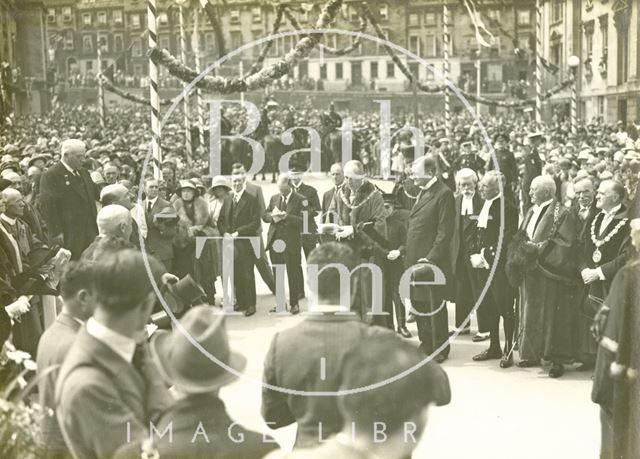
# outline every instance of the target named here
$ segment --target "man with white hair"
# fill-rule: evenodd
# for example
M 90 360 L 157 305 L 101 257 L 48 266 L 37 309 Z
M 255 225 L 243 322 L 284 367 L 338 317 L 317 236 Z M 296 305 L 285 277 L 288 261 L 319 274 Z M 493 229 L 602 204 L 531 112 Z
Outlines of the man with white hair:
M 569 361 L 573 357 L 574 349 L 573 335 L 571 331 L 576 320 L 574 310 L 579 290 L 576 277 L 577 267 L 575 252 L 578 221 L 575 215 L 556 198 L 556 183 L 552 176 L 543 175 L 532 179 L 530 190 L 530 194 L 533 205 L 526 214 L 521 227 L 525 232 L 527 238 L 522 247 L 531 254 L 531 258 L 524 256 L 529 262 L 525 268 L 522 282 L 520 286 L 521 326 L 519 349 L 521 361 L 517 363 L 518 367 L 526 368 L 540 365 L 542 360 L 551 361 L 551 367 L 548 374 L 553 378 L 561 377 L 564 372 L 563 362 Z
M 133 221 L 130 211 L 121 205 L 115 204 L 104 206 L 98 213 L 97 218 L 97 223 L 99 234 L 92 243 L 82 254 L 82 259 L 93 260 L 96 248 L 102 239 L 109 237 L 121 239 L 125 241 L 129 241 L 131 236 Z
M 123 185 L 118 183 L 105 186 L 100 193 L 100 201 L 103 206 L 115 205 L 119 205 L 128 209 L 134 221 L 131 242 L 139 247 L 139 233 L 146 239 L 147 233 L 147 225 L 143 208 L 139 205 L 132 202 L 130 191 Z
M 62 142 L 61 147 L 61 160 L 46 171 L 41 177 L 40 207 L 51 237 L 55 242 L 70 250 L 72 254 L 72 259 L 78 259 L 82 253 L 91 243 L 98 233 L 96 222 L 96 210 L 97 190 L 88 172 L 82 165 L 86 149 L 84 142 L 77 139 L 69 139 Z

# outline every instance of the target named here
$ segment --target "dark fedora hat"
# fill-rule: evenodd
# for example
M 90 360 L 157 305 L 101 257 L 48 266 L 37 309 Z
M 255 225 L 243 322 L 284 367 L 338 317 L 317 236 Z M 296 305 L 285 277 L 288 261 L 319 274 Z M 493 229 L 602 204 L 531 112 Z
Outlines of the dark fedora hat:
M 206 294 L 200 285 L 194 281 L 188 273 L 186 276 L 174 283 L 169 283 L 165 285 L 164 298 L 170 308 L 173 312 L 178 314 L 182 312 L 187 308 L 197 302 L 201 303 Z
M 59 246 L 50 247 L 42 246 L 43 247 L 38 247 L 31 250 L 28 255 L 28 263 L 32 270 L 36 270 L 44 265 L 52 259 L 58 252 L 60 248 Z
M 31 271 L 26 271 L 16 275 L 12 280 L 12 286 L 19 295 L 51 295 L 56 296 L 59 294 L 57 290 L 49 286 L 42 275 Z
M 237 373 L 242 372 L 246 365 L 246 357 L 231 350 L 223 317 L 214 308 L 207 306 L 197 306 L 187 312 L 180 322 L 183 330 L 176 328 L 171 332 L 159 331 L 154 334 L 150 344 L 151 354 L 166 382 L 183 393 L 194 394 L 205 393 L 217 390 L 237 378 Z

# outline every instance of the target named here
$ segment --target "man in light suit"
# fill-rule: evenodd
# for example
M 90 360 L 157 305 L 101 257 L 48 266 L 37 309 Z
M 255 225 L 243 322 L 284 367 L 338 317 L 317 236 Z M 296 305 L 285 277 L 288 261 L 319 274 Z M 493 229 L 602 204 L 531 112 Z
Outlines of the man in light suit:
M 257 198 L 246 191 L 244 174 L 233 174 L 231 179 L 233 192 L 225 197 L 218 222 L 220 234 L 233 237 L 255 237 L 260 225 L 260 207 Z M 235 296 L 237 303 L 237 310 L 243 311 L 245 316 L 250 316 L 256 313 L 256 290 L 254 268 L 256 257 L 252 246 L 249 240 L 243 239 L 234 241 L 234 267 L 233 271 Z
M 147 252 L 160 260 L 165 266 L 168 272 L 171 272 L 173 260 L 173 246 L 172 242 L 174 234 L 163 229 L 155 217 L 165 209 L 172 206 L 169 202 L 159 196 L 159 184 L 157 180 L 148 180 L 145 185 L 145 191 L 146 197 L 143 203 L 147 228 L 147 235 L 145 243 L 145 248 Z
M 40 210 L 49 230 L 49 235 L 54 242 L 70 250 L 72 254 L 72 259 L 79 259 L 83 250 L 89 246 L 98 233 L 96 222 L 96 202 L 98 198 L 97 190 L 87 170 L 82 167 L 86 149 L 83 141 L 75 139 L 69 139 L 62 142 L 61 147 L 61 161 L 48 169 L 42 176 L 40 184 Z
M 60 293 L 64 303 L 63 309 L 54 322 L 45 331 L 40 340 L 38 347 L 37 372 L 38 376 L 39 402 L 41 406 L 55 411 L 55 385 L 59 369 L 76 337 L 78 331 L 86 320 L 93 314 L 93 299 L 90 291 L 91 277 L 89 266 L 83 262 L 71 262 L 65 270 L 60 281 Z M 47 449 L 46 456 L 54 458 L 67 456 L 68 452 L 54 411 L 52 416 L 45 416 L 41 423 L 43 442 Z
M 309 264 L 317 266 L 318 272 L 315 285 L 312 279 L 307 279 L 311 292 L 310 310 L 319 314 L 309 315 L 298 325 L 275 334 L 265 359 L 263 381 L 269 385 L 307 391 L 336 391 L 340 388 L 342 362 L 346 354 L 368 336 L 394 335 L 392 331 L 378 326 L 369 326 L 354 314 L 343 314 L 350 311 L 350 304 L 341 304 L 341 291 L 349 286 L 340 284 L 339 269 L 326 265 L 335 264 L 352 270 L 358 261 L 352 249 L 343 244 L 331 242 L 321 245 L 310 253 Z M 263 388 L 261 410 L 264 419 L 271 428 L 279 428 L 298 422 L 295 448 L 313 446 L 342 429 L 343 420 L 337 406 L 335 397 L 312 397 L 290 394 Z M 326 365 L 325 375 L 321 374 L 322 358 Z M 352 275 L 351 282 L 352 302 L 355 292 Z
M 267 246 L 272 264 L 285 264 L 288 279 L 289 291 L 290 312 L 296 315 L 299 311 L 298 300 L 304 296 L 304 283 L 301 262 L 301 239 L 303 211 L 307 207 L 303 204 L 305 197 L 293 192 L 289 177 L 285 175 L 280 175 L 277 182 L 280 193 L 272 196 L 268 207 L 263 215 L 263 219 L 266 223 L 270 223 L 267 240 Z M 283 241 L 286 245 L 280 251 L 278 240 Z
M 75 458 L 110 458 L 120 445 L 147 435 L 148 424 L 169 405 L 169 395 L 158 371 L 148 354 L 145 328 L 156 300 L 155 292 L 151 288 L 142 253 L 128 249 L 106 254 L 92 265 L 92 282 L 95 298 L 95 313 L 80 330 L 66 357 L 57 380 L 55 396 L 58 420 L 66 443 Z M 159 261 L 149 256 L 150 270 L 158 284 L 163 270 Z
M 412 172 L 415 182 L 421 189 L 409 216 L 407 235 L 405 263 L 405 271 L 415 265 L 427 263 L 426 268 L 419 269 L 414 276 L 414 281 L 421 282 L 434 281 L 434 274 L 429 264 L 438 268 L 445 277 L 445 285 L 417 285 L 411 288 L 410 297 L 416 316 L 420 346 L 424 353 L 429 355 L 444 347 L 434 358 L 439 364 L 448 357 L 450 348 L 448 344 L 448 321 L 445 299 L 453 284 L 451 260 L 452 243 L 455 221 L 455 199 L 451 190 L 447 185 L 440 181 L 437 175 L 437 159 L 431 155 L 425 155 L 413 163 Z

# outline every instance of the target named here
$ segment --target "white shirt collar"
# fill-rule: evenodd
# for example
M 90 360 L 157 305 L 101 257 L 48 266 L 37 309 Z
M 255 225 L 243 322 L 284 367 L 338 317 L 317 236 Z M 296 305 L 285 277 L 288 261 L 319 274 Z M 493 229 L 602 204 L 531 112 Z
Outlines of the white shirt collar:
M 154 197 L 156 198 L 151 199 L 147 198 L 147 205 L 150 204 L 153 206 L 156 202 L 158 198 L 158 196 Z
M 603 210 L 602 211 L 603 214 L 613 217 L 614 216 L 619 212 L 622 206 L 623 205 L 619 204 L 608 212 L 607 212 Z
M 66 168 L 65 169 L 73 175 L 75 175 L 76 171 L 69 166 L 64 160 L 65 159 L 61 159 L 61 161 L 62 165 Z
M 539 213 L 554 200 L 552 198 L 538 205 L 536 204 L 535 203 L 532 207 L 534 213 Z
M 244 187 L 238 192 L 234 192 L 234 199 L 239 201 L 240 200 L 242 196 L 245 191 L 246 187 Z
M 4 214 L 0 214 L 0 218 L 12 226 L 14 226 L 16 223 L 17 219 L 11 218 L 7 216 L 7 215 L 3 213 Z
M 97 321 L 92 317 L 87 322 L 87 332 L 92 336 L 107 346 L 126 361 L 126 362 L 131 363 L 135 352 L 136 344 L 135 340 L 129 337 L 120 334 L 110 329 Z
M 290 192 L 287 194 L 285 198 L 287 202 L 289 202 L 291 195 L 292 197 L 293 192 L 293 188 L 291 188 Z
M 437 181 L 437 176 L 434 176 L 422 189 L 426 191 L 427 190 Z

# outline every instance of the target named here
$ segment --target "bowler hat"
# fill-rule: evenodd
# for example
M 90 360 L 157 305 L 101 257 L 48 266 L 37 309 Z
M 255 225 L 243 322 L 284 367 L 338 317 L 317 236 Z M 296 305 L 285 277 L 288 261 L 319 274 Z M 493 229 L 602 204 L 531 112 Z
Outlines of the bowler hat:
M 205 297 L 206 295 L 202 288 L 197 284 L 188 273 L 186 276 L 174 283 L 166 284 L 166 288 L 164 297 L 171 310 L 175 313 L 181 313 L 188 307 Z
M 181 329 L 175 328 L 172 332 L 159 331 L 154 334 L 150 344 L 151 354 L 159 369 L 162 376 L 168 384 L 172 385 L 181 392 L 189 394 L 208 393 L 216 390 L 233 381 L 246 365 L 246 357 L 231 350 L 224 321 L 224 317 L 208 306 L 197 306 L 187 312 L 180 321 Z

